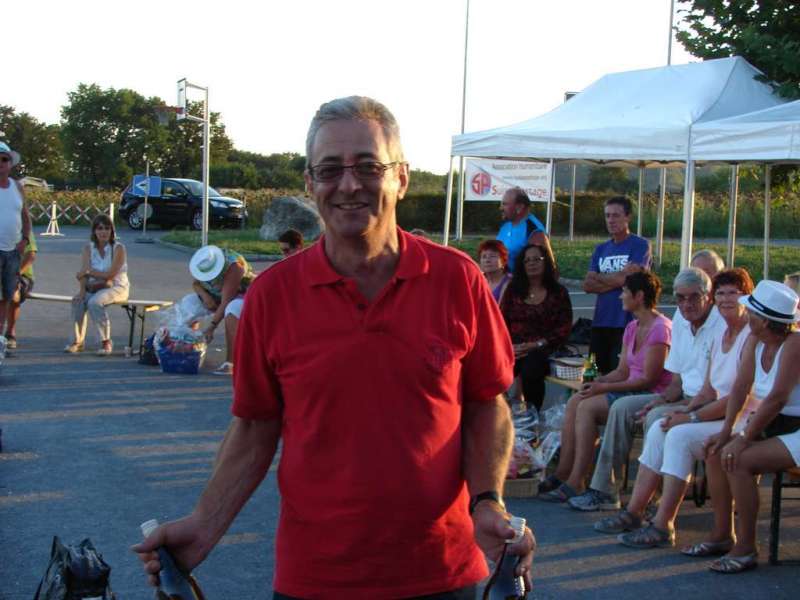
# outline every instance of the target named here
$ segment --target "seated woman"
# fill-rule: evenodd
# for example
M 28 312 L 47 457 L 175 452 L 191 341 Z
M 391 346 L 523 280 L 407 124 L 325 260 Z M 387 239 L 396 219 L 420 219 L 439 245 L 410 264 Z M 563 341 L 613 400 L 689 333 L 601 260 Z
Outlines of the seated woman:
M 116 241 L 114 224 L 106 214 L 100 214 L 93 220 L 91 228 L 91 243 L 83 247 L 81 268 L 76 275 L 80 290 L 72 300 L 73 340 L 65 348 L 65 352 L 74 353 L 83 351 L 87 325 L 87 310 L 95 326 L 100 344 L 97 354 L 103 356 L 111 355 L 113 348 L 111 337 L 111 323 L 106 309 L 107 305 L 127 300 L 129 295 L 129 285 L 126 249 L 122 243 Z
M 478 263 L 481 270 L 486 278 L 491 290 L 494 298 L 499 303 L 504 292 L 512 276 L 508 272 L 508 251 L 503 243 L 497 240 L 490 239 L 482 242 L 478 248 Z
M 545 378 L 549 371 L 549 355 L 567 341 L 572 326 L 572 308 L 568 290 L 558 282 L 559 274 L 554 258 L 548 246 L 528 244 L 521 250 L 512 278 L 499 304 L 510 334 L 515 354 L 514 376 L 521 376 L 523 394 L 526 403 L 540 409 L 544 401 Z
M 207 309 L 214 311 L 211 322 L 205 333 L 206 341 L 210 343 L 213 338 L 214 332 L 221 322 L 225 321 L 226 360 L 213 373 L 220 375 L 231 375 L 233 371 L 233 354 L 237 329 L 244 301 L 245 292 L 256 275 L 248 262 L 238 253 L 209 244 L 197 250 L 190 260 L 190 271 L 194 280 L 193 287 Z
M 707 464 L 715 460 L 726 471 L 738 517 L 736 527 L 737 539 L 726 555 L 713 562 L 709 567 L 713 571 L 728 574 L 743 572 L 757 567 L 756 523 L 759 509 L 758 474 L 783 470 L 800 464 L 800 334 L 797 330 L 800 314 L 798 310 L 798 295 L 785 285 L 771 281 L 761 281 L 752 294 L 739 300 L 747 309 L 752 335 L 744 351 L 741 367 L 728 403 L 723 430 L 709 440 Z M 746 403 L 747 392 L 751 384 L 754 395 L 761 399 L 760 405 L 737 436 L 735 424 Z M 761 442 L 762 433 L 768 438 Z
M 630 274 L 626 277 L 621 297 L 623 308 L 633 314 L 634 318 L 625 329 L 619 365 L 615 370 L 588 383 L 567 402 L 561 434 L 561 446 L 559 464 L 554 474 L 540 485 L 540 491 L 551 490 L 538 495 L 539 499 L 551 502 L 562 502 L 584 491 L 586 478 L 592 466 L 599 426 L 605 423 L 611 404 L 620 397 L 642 392 L 659 393 L 667 387 L 672 375 L 663 368 L 671 343 L 671 321 L 655 309 L 662 289 L 659 279 L 649 270 Z
M 704 443 L 708 437 L 722 430 L 726 405 L 738 371 L 743 348 L 750 332 L 746 310 L 737 300 L 753 291 L 753 281 L 744 269 L 737 268 L 720 272 L 713 280 L 712 295 L 716 306 L 726 325 L 714 339 L 704 385 L 688 406 L 671 413 L 653 423 L 647 431 L 634 490 L 626 508 L 615 515 L 598 521 L 594 526 L 595 530 L 604 533 L 618 533 L 620 542 L 628 547 L 645 548 L 674 545 L 675 536 L 674 523 L 689 482 L 695 460 L 704 458 Z M 731 501 L 726 480 L 721 470 L 706 468 L 718 527 L 710 540 L 682 550 L 685 554 L 694 556 L 729 550 L 732 544 L 730 524 Z M 642 520 L 647 506 L 663 478 L 663 490 L 657 513 L 648 527 L 643 527 Z M 752 401 L 743 413 L 749 416 L 756 408 Z M 742 427 L 747 418 L 738 420 Z

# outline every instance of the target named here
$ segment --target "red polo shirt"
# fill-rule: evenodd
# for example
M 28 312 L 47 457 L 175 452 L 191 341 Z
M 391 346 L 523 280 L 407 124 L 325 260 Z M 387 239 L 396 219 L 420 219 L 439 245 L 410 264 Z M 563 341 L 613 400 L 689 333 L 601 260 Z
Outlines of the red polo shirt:
M 248 291 L 236 342 L 233 415 L 258 420 L 281 418 L 283 443 L 278 475 L 282 501 L 276 544 L 275 589 L 284 594 L 304 598 L 397 598 L 441 592 L 474 584 L 486 575 L 485 561 L 475 542 L 467 508 L 468 494 L 461 470 L 461 402 L 485 401 L 504 391 L 512 381 L 513 353 L 505 324 L 482 274 L 468 256 L 398 230 L 401 254 L 395 276 L 371 303 L 361 295 L 353 281 L 336 273 L 325 255 L 323 241 L 277 264 L 258 277 Z

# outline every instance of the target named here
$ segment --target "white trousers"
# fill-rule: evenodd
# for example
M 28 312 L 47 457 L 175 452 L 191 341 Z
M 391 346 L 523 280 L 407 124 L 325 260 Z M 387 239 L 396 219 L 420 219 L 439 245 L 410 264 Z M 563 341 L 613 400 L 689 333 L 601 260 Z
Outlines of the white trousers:
M 111 325 L 106 306 L 118 302 L 122 302 L 128 299 L 129 288 L 125 286 L 115 286 L 93 293 L 86 293 L 83 300 L 73 300 L 72 305 L 73 330 L 73 343 L 83 344 L 86 336 L 87 322 L 87 311 L 96 329 L 98 343 L 111 339 Z

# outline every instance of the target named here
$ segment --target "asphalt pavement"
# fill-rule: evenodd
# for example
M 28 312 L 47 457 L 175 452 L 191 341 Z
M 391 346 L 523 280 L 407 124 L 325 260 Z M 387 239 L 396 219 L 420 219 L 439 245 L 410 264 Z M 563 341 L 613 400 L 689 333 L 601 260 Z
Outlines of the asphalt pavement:
M 190 511 L 211 471 L 212 459 L 230 418 L 230 380 L 209 374 L 224 359 L 219 339 L 212 346 L 202 373 L 196 376 L 169 375 L 121 356 L 127 335 L 127 320 L 122 309 L 111 307 L 116 355 L 100 358 L 89 352 L 75 356 L 62 353 L 69 331 L 69 305 L 30 300 L 24 307 L 18 333 L 20 346 L 0 369 L 0 425 L 4 450 L 0 455 L 0 600 L 30 600 L 47 565 L 53 535 L 73 544 L 89 536 L 112 568 L 111 583 L 122 600 L 152 597 L 130 546 L 140 538 L 139 523 L 151 518 L 170 520 Z M 538 536 L 534 598 L 610 598 L 633 599 L 697 595 L 707 598 L 798 598 L 800 568 L 767 566 L 768 487 L 765 483 L 759 533 L 763 555 L 760 569 L 740 576 L 720 576 L 707 571 L 708 560 L 691 560 L 670 549 L 638 551 L 619 546 L 613 537 L 595 534 L 590 526 L 597 517 L 529 499 L 508 499 L 509 510 L 527 519 Z M 273 565 L 273 538 L 280 500 L 273 468 L 221 542 L 195 573 L 209 599 L 269 599 Z M 128 249 L 133 298 L 175 300 L 189 292 L 188 254 L 158 245 L 135 244 L 133 231 L 120 230 Z M 81 247 L 88 236 L 88 228 L 65 228 L 65 238 L 39 238 L 40 251 L 36 266 L 38 292 L 72 294 Z M 687 500 L 679 517 L 679 544 L 700 542 L 711 525 L 710 507 L 697 508 Z M 785 502 L 781 554 L 800 559 L 800 501 Z M 572 301 L 591 307 L 593 297 L 576 294 Z M 560 391 L 549 389 L 549 402 L 557 401 Z M 148 316 L 149 331 L 158 322 Z M 799 498 L 797 489 L 784 495 Z

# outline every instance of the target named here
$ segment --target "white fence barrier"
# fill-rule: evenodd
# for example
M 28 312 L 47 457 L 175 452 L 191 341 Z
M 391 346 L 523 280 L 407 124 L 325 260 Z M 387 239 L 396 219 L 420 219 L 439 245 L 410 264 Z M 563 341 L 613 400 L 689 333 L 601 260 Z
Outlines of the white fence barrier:
M 94 218 L 99 214 L 108 214 L 113 220 L 115 215 L 114 203 L 104 206 L 99 206 L 92 204 L 82 207 L 72 203 L 64 205 L 60 205 L 55 201 L 46 204 L 38 201 L 28 201 L 27 206 L 33 222 L 49 219 L 48 232 L 53 226 L 57 234 L 59 220 L 72 224 L 86 223 L 90 224 Z

